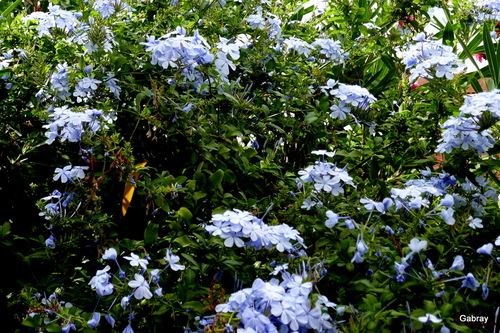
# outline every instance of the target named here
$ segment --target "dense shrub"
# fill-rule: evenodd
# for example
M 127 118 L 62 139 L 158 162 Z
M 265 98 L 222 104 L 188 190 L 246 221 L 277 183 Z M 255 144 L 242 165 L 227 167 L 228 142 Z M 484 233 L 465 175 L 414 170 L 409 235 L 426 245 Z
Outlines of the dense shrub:
M 497 2 L 343 0 L 310 2 L 290 1 L 139 1 L 111 0 L 28 2 L 10 0 L 0 3 L 0 171 L 1 233 L 6 272 L 1 288 L 7 330 L 61 332 L 297 332 L 490 331 L 498 320 L 499 261 L 497 143 L 500 112 L 499 9 Z

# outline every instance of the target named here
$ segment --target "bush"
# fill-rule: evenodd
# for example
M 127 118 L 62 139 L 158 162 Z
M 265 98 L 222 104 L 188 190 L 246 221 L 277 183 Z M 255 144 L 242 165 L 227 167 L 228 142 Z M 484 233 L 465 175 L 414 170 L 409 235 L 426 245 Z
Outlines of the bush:
M 37 3 L 12 1 L 0 4 L 0 193 L 2 205 L 2 247 L 9 272 L 1 288 L 10 331 L 87 332 L 300 332 L 485 331 L 497 321 L 498 260 L 497 171 L 500 69 L 496 2 L 466 3 L 362 0 L 358 1 L 174 1 L 169 2 L 110 0 L 80 1 L 72 0 Z

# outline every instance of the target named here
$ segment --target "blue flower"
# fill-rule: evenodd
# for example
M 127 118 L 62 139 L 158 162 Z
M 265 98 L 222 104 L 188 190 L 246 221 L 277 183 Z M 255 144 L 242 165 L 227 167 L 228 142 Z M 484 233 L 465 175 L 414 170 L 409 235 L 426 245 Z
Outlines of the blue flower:
M 492 248 L 493 250 L 493 244 L 491 243 L 487 243 L 489 244 L 486 244 L 477 249 L 477 253 L 489 255 L 491 256 Z
M 45 240 L 45 245 L 51 249 L 54 249 L 56 246 L 55 241 L 56 239 L 54 235 L 50 235 L 48 239 Z
M 476 280 L 473 274 L 472 273 L 468 273 L 463 282 L 462 287 L 462 288 L 467 287 L 475 291 L 480 284 Z
M 126 256 L 122 257 L 130 261 L 130 265 L 134 267 L 140 266 L 141 268 L 145 269 L 147 268 L 148 260 L 144 259 L 142 259 L 137 255 L 133 253 L 131 253 L 131 256 Z
M 112 248 L 108 248 L 110 249 L 107 249 L 102 257 L 103 259 L 108 260 L 116 260 L 117 258 L 117 253 L 116 249 Z
M 113 327 L 114 327 L 115 323 L 115 319 L 112 317 L 110 313 L 106 314 L 105 318 L 108 323 Z
M 97 312 L 94 312 L 91 319 L 86 323 L 90 326 L 90 327 L 95 328 L 98 324 L 100 320 L 101 316 L 101 314 Z
M 464 262 L 463 257 L 459 255 L 455 257 L 451 267 L 450 267 L 449 271 L 455 270 L 459 270 L 460 271 L 464 269 Z
M 419 321 L 423 323 L 430 324 L 431 322 L 434 323 L 439 323 L 443 321 L 435 316 L 435 315 L 428 313 L 424 316 L 418 317 L 418 321 Z
M 357 251 L 359 254 L 361 256 L 367 252 L 368 252 L 369 248 L 368 247 L 364 241 L 362 234 L 360 233 L 358 236 L 358 238 L 356 243 L 356 247 Z
M 163 258 L 169 263 L 169 267 L 173 270 L 176 271 L 185 269 L 185 265 L 181 265 L 176 263 L 180 260 L 179 256 L 173 254 L 171 250 L 167 250 L 166 252 L 166 256 Z
M 259 15 L 250 15 L 246 20 L 250 25 L 252 28 L 253 29 L 264 29 L 265 20 Z
M 102 296 L 106 296 L 112 294 L 114 289 L 114 285 L 113 284 L 109 282 L 110 274 L 107 272 L 111 269 L 109 265 L 102 270 L 97 271 L 95 276 L 90 280 L 89 285 L 94 289 L 95 289 L 97 294 L 102 297 Z
M 192 103 L 190 103 L 182 109 L 183 112 L 188 113 L 192 110 L 190 109 L 196 108 L 196 105 Z
M 482 286 L 482 296 L 483 300 L 486 300 L 489 294 L 489 289 L 487 285 L 487 283 L 483 283 Z
M 153 296 L 151 292 L 149 287 L 149 283 L 145 280 L 144 276 L 143 276 L 139 274 L 135 274 L 134 276 L 134 280 L 129 281 L 128 285 L 133 288 L 135 288 L 134 292 L 133 294 L 136 299 L 149 299 Z
M 134 332 L 131 326 L 131 325 L 130 321 L 129 323 L 125 329 L 124 328 L 123 333 L 134 333 Z

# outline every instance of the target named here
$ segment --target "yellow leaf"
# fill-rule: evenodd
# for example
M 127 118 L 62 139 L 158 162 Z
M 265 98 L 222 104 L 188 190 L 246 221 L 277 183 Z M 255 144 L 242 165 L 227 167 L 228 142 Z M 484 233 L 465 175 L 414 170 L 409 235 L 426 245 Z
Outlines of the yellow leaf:
M 126 183 L 125 185 L 123 197 L 122 202 L 122 215 L 125 216 L 127 212 L 129 206 L 132 199 L 133 194 L 135 190 L 135 185 L 129 184 L 131 183 Z M 147 161 L 144 162 L 139 164 L 135 166 L 135 170 L 143 167 L 146 165 Z M 137 181 L 139 177 L 140 173 L 136 171 L 133 175 L 134 182 L 135 181 Z

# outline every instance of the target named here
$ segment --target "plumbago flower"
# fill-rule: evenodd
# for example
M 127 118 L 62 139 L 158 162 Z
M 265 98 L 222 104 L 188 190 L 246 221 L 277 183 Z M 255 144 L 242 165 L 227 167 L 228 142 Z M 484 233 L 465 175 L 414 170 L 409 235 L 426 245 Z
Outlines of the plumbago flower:
M 353 187 L 356 187 L 346 170 L 347 165 L 343 168 L 336 167 L 336 164 L 319 160 L 314 165 L 306 167 L 305 169 L 298 172 L 300 178 L 296 183 L 305 191 L 304 185 L 310 183 L 312 186 L 312 196 L 309 196 L 305 199 L 303 208 L 309 209 L 318 203 L 311 198 L 323 195 L 330 195 L 337 196 L 343 193 L 345 185 L 349 185 Z
M 72 183 L 74 179 L 84 179 L 85 175 L 84 170 L 88 170 L 88 166 L 74 166 L 68 165 L 61 169 L 62 168 L 56 168 L 54 172 L 56 174 L 53 178 L 54 181 L 60 180 L 63 184 L 67 182 Z
M 82 12 L 75 12 L 64 10 L 58 5 L 49 4 L 48 12 L 37 11 L 23 18 L 23 22 L 29 22 L 36 21 L 37 25 L 36 29 L 39 37 L 47 36 L 51 37 L 55 37 L 58 32 L 63 32 L 66 36 L 65 41 L 83 46 L 88 54 L 92 54 L 100 48 L 106 52 L 111 51 L 115 43 L 113 31 L 101 21 L 96 22 L 93 17 L 89 17 L 88 23 L 79 20 L 83 17 Z M 128 5 L 117 0 L 99 0 L 94 3 L 94 9 L 100 13 L 102 17 L 107 18 L 113 12 L 118 9 L 128 9 Z
M 49 110 L 50 123 L 42 127 L 50 130 L 44 134 L 49 138 L 46 140 L 47 144 L 52 144 L 56 138 L 60 138 L 61 142 L 67 141 L 72 142 L 80 142 L 83 134 L 93 134 L 102 129 L 108 129 L 107 123 L 109 124 L 113 122 L 113 114 L 104 114 L 104 110 L 93 109 L 89 109 L 82 111 L 73 111 L 66 106 L 62 107 L 55 108 L 50 112 Z
M 425 33 L 422 32 L 412 39 L 418 43 L 409 46 L 407 50 L 403 52 L 403 58 L 402 63 L 406 65 L 406 69 L 410 70 L 409 82 L 412 83 L 418 78 L 432 79 L 435 78 L 445 78 L 449 80 L 453 79 L 455 74 L 458 74 L 464 71 L 465 65 L 454 52 L 451 46 L 444 45 L 439 41 L 433 41 L 426 39 Z
M 281 270 L 281 279 L 276 278 L 266 281 L 260 278 L 255 279 L 251 287 L 242 289 L 232 294 L 227 302 L 216 306 L 216 311 L 220 314 L 231 313 L 240 319 L 238 326 L 238 331 L 251 332 L 316 332 L 335 331 L 335 321 L 328 313 L 328 307 L 341 312 L 341 308 L 331 302 L 323 295 L 312 294 L 313 286 L 317 281 L 318 269 L 322 269 L 322 265 L 313 265 L 311 269 L 309 264 L 303 263 L 301 273 L 291 273 L 285 269 Z M 210 317 L 210 321 L 205 318 L 199 323 L 216 327 L 217 322 Z M 229 332 L 235 331 L 237 327 L 229 327 Z
M 53 102 L 64 101 L 81 103 L 83 102 L 88 103 L 96 99 L 103 89 L 101 83 L 119 100 L 120 94 L 121 87 L 118 86 L 118 80 L 113 72 L 109 72 L 100 80 L 90 75 L 93 69 L 91 65 L 85 67 L 84 72 L 85 77 L 73 77 L 78 75 L 75 70 L 66 63 L 58 63 L 49 78 L 50 86 L 48 90 L 45 86 L 39 90 L 36 95 L 40 105 L 51 99 Z M 73 101 L 71 98 L 72 96 L 76 98 Z M 72 91 L 72 84 L 74 89 Z
M 226 247 L 232 247 L 235 245 L 238 247 L 252 247 L 258 250 L 265 248 L 269 250 L 275 248 L 280 252 L 297 253 L 304 245 L 298 231 L 286 224 L 276 225 L 270 226 L 264 223 L 263 220 L 256 217 L 249 212 L 233 209 L 220 214 L 213 215 L 211 221 L 203 227 L 213 236 L 218 236 L 222 238 Z
M 115 300 L 120 295 L 122 295 L 120 303 L 122 308 L 126 309 L 134 298 L 139 301 L 143 302 L 149 300 L 155 296 L 162 297 L 162 288 L 159 283 L 161 274 L 169 268 L 173 271 L 185 270 L 185 266 L 178 264 L 180 258 L 174 254 L 170 249 L 166 251 L 166 255 L 165 259 L 167 263 L 162 270 L 158 269 L 148 270 L 149 259 L 145 259 L 134 253 L 129 256 L 123 256 L 123 258 L 129 261 L 130 269 L 125 271 L 120 264 L 117 250 L 113 248 L 107 249 L 102 257 L 105 260 L 113 260 L 119 271 L 119 276 L 115 276 L 110 272 L 111 268 L 108 264 L 104 269 L 97 271 L 95 276 L 90 280 L 89 284 L 94 291 L 101 297 L 109 296 L 116 292 Z M 100 312 L 94 312 L 93 318 L 89 321 L 88 325 L 94 328 L 99 324 Z M 129 324 L 125 330 L 132 332 L 131 322 L 133 318 L 132 309 L 130 305 Z M 109 312 L 105 317 L 108 322 L 114 327 L 115 320 Z M 156 286 L 153 292 L 152 285 Z M 113 285 L 112 278 L 115 283 Z M 133 290 L 128 289 L 127 286 Z
M 500 2 L 495 0 L 477 0 L 473 2 L 474 9 L 472 11 L 477 21 L 481 22 L 487 20 L 491 20 L 500 21 Z
M 160 66 L 166 69 L 170 68 L 180 72 L 184 79 L 184 81 L 193 85 L 198 89 L 208 84 L 208 80 L 205 77 L 196 67 L 208 64 L 214 64 L 221 77 L 221 81 L 227 81 L 227 76 L 230 72 L 229 69 L 235 70 L 236 67 L 232 61 L 239 59 L 239 47 L 235 44 L 224 38 L 220 37 L 220 42 L 216 44 L 218 51 L 216 51 L 217 59 L 211 52 L 212 46 L 199 34 L 198 30 L 194 31 L 193 36 L 187 36 L 185 28 L 177 27 L 176 30 L 163 36 L 158 39 L 154 36 L 147 36 L 147 42 L 141 44 L 146 46 L 146 51 L 151 53 L 151 64 Z
M 321 91 L 327 96 L 333 96 L 338 99 L 338 104 L 333 104 L 330 108 L 331 111 L 330 116 L 335 119 L 345 120 L 347 115 L 351 115 L 352 108 L 363 110 L 368 110 L 370 105 L 377 100 L 367 89 L 356 85 L 352 85 L 344 84 L 332 79 L 328 79 L 326 86 L 320 86 Z
M 77 195 L 73 192 L 66 192 L 62 193 L 55 189 L 49 196 L 43 197 L 38 205 L 41 210 L 38 216 L 43 216 L 46 220 L 50 220 L 54 221 L 63 218 L 67 216 L 69 211 L 68 207 L 72 201 L 73 202 Z M 81 203 L 79 203 L 75 210 L 77 210 Z M 43 202 L 49 202 L 45 204 Z
M 460 109 L 460 115 L 456 117 L 452 116 L 441 126 L 444 130 L 442 134 L 441 142 L 436 149 L 436 152 L 443 153 L 450 153 L 455 149 L 460 148 L 464 150 L 474 149 L 480 155 L 487 154 L 488 150 L 495 144 L 496 140 L 493 136 L 490 128 L 496 121 L 500 120 L 500 89 L 496 89 L 487 92 L 483 92 L 470 96 L 465 96 L 465 100 Z

